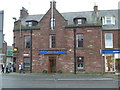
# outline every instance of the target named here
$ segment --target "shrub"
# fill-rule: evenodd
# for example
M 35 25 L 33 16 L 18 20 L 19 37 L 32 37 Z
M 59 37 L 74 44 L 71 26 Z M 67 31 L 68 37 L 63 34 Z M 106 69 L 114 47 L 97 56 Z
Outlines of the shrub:
M 59 71 L 58 69 L 58 73 L 62 73 L 62 72 L 61 68 Z
M 45 69 L 41 72 L 44 73 L 48 73 L 48 70 Z

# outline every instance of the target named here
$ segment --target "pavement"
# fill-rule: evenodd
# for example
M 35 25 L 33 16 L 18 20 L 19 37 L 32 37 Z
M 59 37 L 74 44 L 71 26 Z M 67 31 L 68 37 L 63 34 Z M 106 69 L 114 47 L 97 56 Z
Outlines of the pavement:
M 12 73 L 14 72 L 10 73 L 6 74 L 6 73 L 0 75 L 6 75 L 15 76 L 13 75 L 17 76 L 21 76 L 21 75 L 25 77 L 26 75 L 26 77 L 29 76 L 30 77 L 31 76 L 35 76 L 41 78 L 39 79 L 47 80 L 51 80 L 55 79 L 60 80 L 112 80 L 117 79 L 115 80 L 120 80 L 120 75 L 112 74 L 85 74 L 81 73 L 75 74 L 71 73 L 73 74 L 69 73 L 55 74 L 49 74 L 35 73 L 20 73 L 22 74 L 18 73 Z
M 54 74 L 50 74 L 34 73 L 23 73 L 25 74 L 21 73 L 22 74 L 18 73 L 9 73 L 7 74 L 5 73 L 0 75 L 3 77 L 1 77 L 3 85 L 2 83 L 2 87 L 5 88 L 29 88 L 27 87 L 32 88 L 102 88 L 100 87 L 105 88 L 118 88 L 119 84 L 118 81 L 119 83 L 118 75 L 112 74 L 86 74 L 80 73 L 76 74 L 70 73 Z M 5 83 L 10 83 L 8 84 Z

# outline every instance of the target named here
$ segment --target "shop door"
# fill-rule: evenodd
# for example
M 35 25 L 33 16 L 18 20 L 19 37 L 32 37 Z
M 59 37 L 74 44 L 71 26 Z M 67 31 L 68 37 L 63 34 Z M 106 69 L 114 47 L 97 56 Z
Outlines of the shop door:
M 16 72 L 16 57 L 13 57 L 13 72 Z
M 116 59 L 116 63 L 115 64 L 116 68 L 116 72 L 120 72 L 120 59 Z
M 56 57 L 49 57 L 49 73 L 56 73 Z
M 112 56 L 106 56 L 105 63 L 106 72 L 115 72 L 115 64 L 114 57 Z

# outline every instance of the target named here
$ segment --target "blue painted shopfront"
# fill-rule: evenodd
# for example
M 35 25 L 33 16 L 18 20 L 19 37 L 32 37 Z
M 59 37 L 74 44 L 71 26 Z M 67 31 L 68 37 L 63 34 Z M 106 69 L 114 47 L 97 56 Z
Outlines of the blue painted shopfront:
M 103 55 L 104 54 L 109 53 L 120 53 L 120 49 L 112 49 L 110 50 L 102 50 Z

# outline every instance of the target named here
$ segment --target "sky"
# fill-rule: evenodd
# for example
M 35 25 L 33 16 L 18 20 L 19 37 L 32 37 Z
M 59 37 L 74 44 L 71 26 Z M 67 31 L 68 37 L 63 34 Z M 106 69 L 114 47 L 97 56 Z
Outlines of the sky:
M 28 11 L 29 15 L 38 14 L 45 14 L 48 10 L 50 7 L 50 1 L 53 1 L 51 0 L 1 0 L 0 3 L 0 10 L 4 10 L 4 25 L 3 32 L 5 35 L 5 40 L 7 43 L 7 44 L 11 46 L 13 43 L 13 32 L 14 22 L 13 17 L 16 17 L 18 20 L 20 16 L 20 9 L 22 9 L 22 7 L 26 8 Z M 55 0 L 56 2 L 56 6 L 57 10 L 61 13 L 66 12 L 73 12 L 88 11 L 92 11 L 94 5 L 98 5 L 98 9 L 101 10 L 105 10 L 118 9 L 118 3 L 120 0 Z

